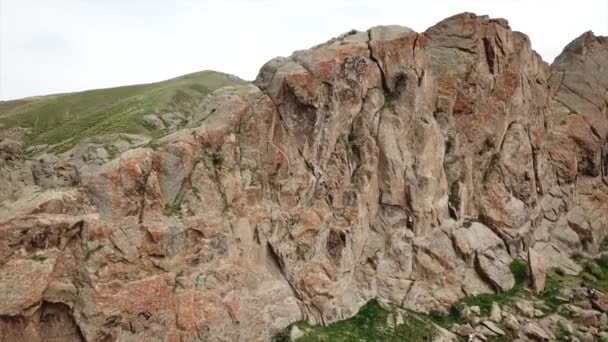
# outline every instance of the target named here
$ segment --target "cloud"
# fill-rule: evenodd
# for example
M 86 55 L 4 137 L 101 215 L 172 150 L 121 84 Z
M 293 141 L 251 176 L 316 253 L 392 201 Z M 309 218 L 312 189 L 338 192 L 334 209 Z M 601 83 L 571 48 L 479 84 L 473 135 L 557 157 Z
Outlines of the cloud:
M 589 29 L 604 35 L 608 35 L 608 9 L 606 0 L 549 1 L 499 0 L 433 0 L 421 1 L 385 0 L 368 1 L 358 0 L 310 0 L 306 1 L 270 0 L 179 1 L 141 0 L 120 1 L 116 0 L 0 0 L 0 99 L 4 99 L 156 81 L 204 69 L 213 69 L 235 74 L 246 79 L 253 79 L 264 62 L 278 55 L 288 55 L 296 49 L 303 49 L 325 41 L 353 28 L 363 30 L 375 25 L 398 24 L 422 31 L 445 17 L 465 11 L 507 18 L 514 29 L 527 33 L 531 38 L 533 46 L 547 61 L 551 61 L 569 41 Z

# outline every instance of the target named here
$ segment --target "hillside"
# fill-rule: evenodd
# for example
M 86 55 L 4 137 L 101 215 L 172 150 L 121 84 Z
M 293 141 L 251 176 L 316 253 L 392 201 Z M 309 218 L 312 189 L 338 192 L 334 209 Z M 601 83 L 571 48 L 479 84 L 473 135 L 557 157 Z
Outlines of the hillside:
M 85 138 L 112 133 L 129 133 L 153 136 L 161 135 L 165 132 L 161 126 L 156 126 L 144 120 L 145 115 L 154 114 L 165 115 L 165 122 L 169 120 L 173 121 L 188 117 L 192 111 L 199 105 L 204 97 L 214 90 L 224 86 L 241 84 L 245 82 L 233 76 L 213 71 L 202 71 L 160 82 L 154 83 L 93 90 L 73 93 L 50 95 L 11 101 L 0 101 L 0 129 L 20 127 L 30 130 L 25 142 L 27 146 L 49 145 L 53 151 L 60 152 L 69 149 Z

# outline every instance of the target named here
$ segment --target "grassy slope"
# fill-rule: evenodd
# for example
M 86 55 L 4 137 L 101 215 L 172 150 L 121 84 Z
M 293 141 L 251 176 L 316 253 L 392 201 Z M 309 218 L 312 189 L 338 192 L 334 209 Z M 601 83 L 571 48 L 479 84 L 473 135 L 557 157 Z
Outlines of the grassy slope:
M 38 97 L 20 100 L 0 102 L 0 126 L 9 127 L 19 126 L 33 129 L 27 142 L 28 146 L 44 144 L 56 145 L 55 150 L 60 151 L 66 150 L 78 143 L 83 138 L 106 133 L 130 133 L 153 134 L 150 129 L 144 125 L 141 118 L 144 114 L 157 113 L 178 112 L 188 114 L 207 94 L 220 87 L 244 82 L 232 76 L 212 71 L 203 71 L 156 83 L 120 87 Z
M 390 311 L 381 307 L 377 301 L 372 300 L 360 309 L 357 315 L 349 319 L 325 326 L 312 326 L 305 322 L 298 322 L 293 324 L 306 331 L 310 331 L 304 336 L 296 341 L 302 342 L 321 342 L 325 341 L 330 342 L 336 341 L 361 342 L 381 341 L 385 342 L 398 341 L 414 341 L 418 342 L 431 341 L 435 335 L 435 331 L 430 320 L 418 314 L 411 312 L 403 317 L 403 323 L 398 325 L 389 326 L 387 321 L 394 318 Z M 274 342 L 287 342 L 291 341 L 289 336 L 290 328 L 274 338 Z
M 322 342 L 327 341 L 356 342 L 391 341 L 412 342 L 432 341 L 436 333 L 433 323 L 449 330 L 454 323 L 465 323 L 465 319 L 460 316 L 459 307 L 465 305 L 470 306 L 479 305 L 482 313 L 488 315 L 493 301 L 503 305 L 517 297 L 524 296 L 524 284 L 526 280 L 526 264 L 516 259 L 511 265 L 511 269 L 516 279 L 517 285 L 511 290 L 504 293 L 489 294 L 467 297 L 456 303 L 449 314 L 433 313 L 429 315 L 420 314 L 409 310 L 404 310 L 408 313 L 404 318 L 404 324 L 393 326 L 388 326 L 387 322 L 390 312 L 380 306 L 374 299 L 361 308 L 359 312 L 352 318 L 325 326 L 312 326 L 303 321 L 292 324 L 308 332 L 305 336 L 297 340 L 301 342 Z M 290 342 L 290 326 L 275 338 L 273 342 Z M 499 342 L 510 340 L 513 336 L 509 333 L 501 339 L 493 339 Z

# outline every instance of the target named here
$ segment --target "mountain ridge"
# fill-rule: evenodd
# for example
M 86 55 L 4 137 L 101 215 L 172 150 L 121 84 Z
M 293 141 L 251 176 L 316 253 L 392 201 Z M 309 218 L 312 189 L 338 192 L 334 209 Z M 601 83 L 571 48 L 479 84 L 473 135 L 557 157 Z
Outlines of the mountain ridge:
M 472 296 L 510 293 L 521 286 L 513 267 L 523 264 L 530 278 L 529 291 L 540 295 L 547 288 L 547 273 L 553 268 L 573 277 L 583 270 L 576 256 L 597 256 L 608 231 L 608 127 L 605 64 L 608 46 L 603 39 L 591 39 L 586 33 L 550 66 L 533 50 L 526 34 L 511 31 L 506 20 L 465 13 L 445 19 L 422 33 L 403 27 L 374 27 L 365 32 L 352 32 L 291 56 L 275 58 L 264 65 L 254 83 L 221 88 L 206 97 L 183 125 L 153 143 L 132 144 L 114 158 L 94 158 L 90 151 L 50 160 L 24 161 L 16 147 L 0 149 L 5 162 L 0 185 L 13 187 L 0 207 L 0 275 L 0 285 L 11 290 L 1 295 L 0 317 L 18 317 L 17 321 L 0 318 L 0 322 L 14 339 L 54 333 L 39 319 L 44 312 L 54 312 L 72 340 L 177 340 L 182 339 L 267 340 L 298 319 L 324 325 L 351 317 L 372 299 L 424 313 L 447 312 L 454 303 Z M 551 333 L 520 317 L 513 319 L 525 329 L 510 329 L 522 339 L 543 339 Z M 20 286 L 26 276 L 32 276 L 31 284 Z
M 64 150 L 71 148 L 84 138 L 107 133 L 141 133 L 150 134 L 155 131 L 155 127 L 148 127 L 142 119 L 144 115 L 173 110 L 171 103 L 182 116 L 188 116 L 190 111 L 209 93 L 221 86 L 243 84 L 243 81 L 234 76 L 214 71 L 201 71 L 157 82 L 89 90 L 70 93 L 54 94 L 0 102 L 0 125 L 31 130 L 28 145 L 55 145 L 63 143 L 67 146 L 58 146 Z M 101 127 L 95 131 L 95 127 L 109 120 L 113 121 L 104 126 L 116 125 L 116 121 L 121 121 L 121 127 Z M 68 141 L 73 137 L 64 135 L 67 132 L 81 136 L 73 141 Z

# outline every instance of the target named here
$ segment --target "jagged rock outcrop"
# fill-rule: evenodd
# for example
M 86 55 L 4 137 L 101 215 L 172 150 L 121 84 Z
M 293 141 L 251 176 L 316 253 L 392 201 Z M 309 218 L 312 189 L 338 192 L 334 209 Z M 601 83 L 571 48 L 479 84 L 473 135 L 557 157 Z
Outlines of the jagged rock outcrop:
M 88 167 L 86 157 L 73 169 L 62 160 L 20 162 L 11 158 L 3 164 L 0 184 L 11 184 L 0 211 L 0 335 L 6 339 L 45 340 L 51 334 L 61 340 L 192 340 L 216 337 L 225 340 L 266 340 L 289 323 L 302 318 L 320 324 L 351 317 L 368 299 L 377 298 L 421 311 L 442 310 L 465 295 L 508 290 L 516 283 L 509 265 L 516 256 L 530 257 L 537 292 L 544 282 L 543 269 L 558 266 L 575 273 L 577 265 L 568 258 L 573 252 L 595 252 L 608 231 L 607 79 L 608 41 L 589 32 L 572 42 L 550 67 L 532 49 L 527 35 L 510 30 L 507 21 L 465 13 L 446 19 L 421 34 L 404 27 L 375 27 L 365 32 L 351 32 L 316 47 L 268 61 L 253 84 L 216 90 L 190 119 L 189 128 L 171 134 L 152 146 L 133 149 L 100 166 Z M 25 164 L 32 173 L 18 186 L 11 183 Z M 48 331 L 45 318 L 59 322 Z

